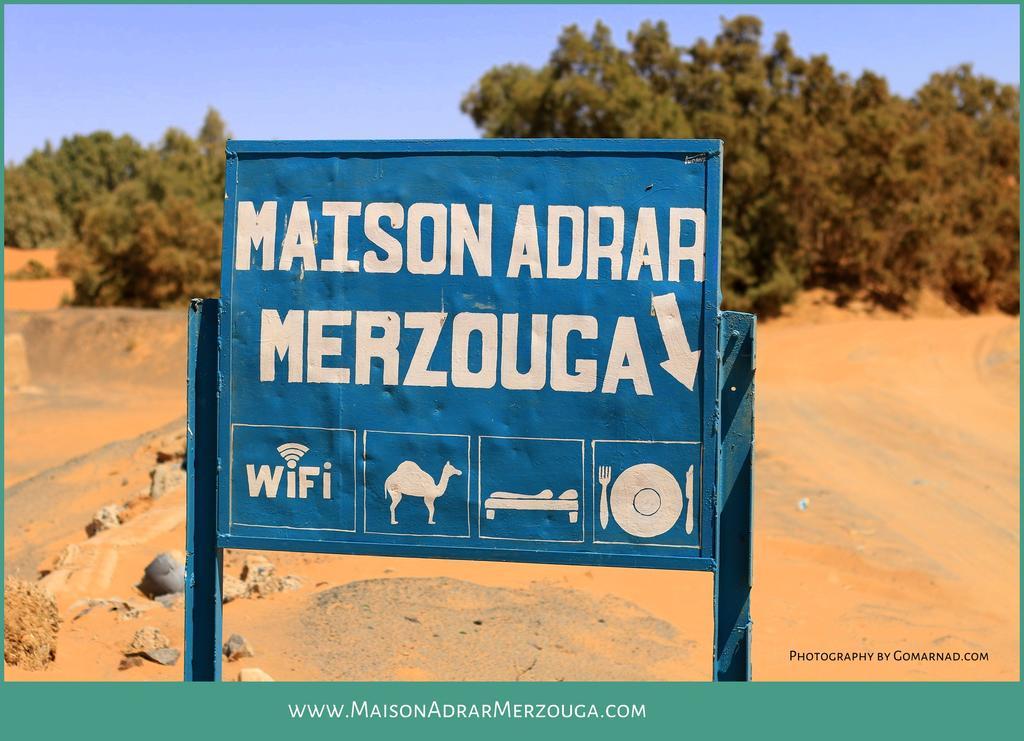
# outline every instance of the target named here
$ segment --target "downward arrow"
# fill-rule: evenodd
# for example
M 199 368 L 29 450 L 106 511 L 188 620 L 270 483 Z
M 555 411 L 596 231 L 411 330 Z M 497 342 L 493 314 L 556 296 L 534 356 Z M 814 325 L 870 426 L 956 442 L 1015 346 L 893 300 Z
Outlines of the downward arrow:
M 691 350 L 685 331 L 675 293 L 652 297 L 652 303 L 669 359 L 661 363 L 662 367 L 678 381 L 692 391 L 694 386 L 700 354 L 700 350 Z

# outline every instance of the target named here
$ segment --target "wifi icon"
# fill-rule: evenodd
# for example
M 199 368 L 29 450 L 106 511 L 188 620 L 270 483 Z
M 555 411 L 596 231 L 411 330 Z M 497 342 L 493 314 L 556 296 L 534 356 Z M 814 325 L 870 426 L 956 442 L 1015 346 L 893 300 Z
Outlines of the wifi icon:
M 308 447 L 302 444 L 293 442 L 289 442 L 278 446 L 277 450 L 282 457 L 287 463 L 288 468 L 294 469 L 298 461 L 309 451 Z

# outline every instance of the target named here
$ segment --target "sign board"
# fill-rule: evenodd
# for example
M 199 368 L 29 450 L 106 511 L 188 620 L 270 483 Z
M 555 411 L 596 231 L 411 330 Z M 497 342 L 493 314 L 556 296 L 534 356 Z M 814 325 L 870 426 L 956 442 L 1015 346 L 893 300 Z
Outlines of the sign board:
M 384 555 L 715 570 L 720 501 L 715 497 L 722 468 L 719 311 L 721 145 L 719 141 L 496 140 L 467 142 L 230 142 L 228 150 L 215 424 L 217 546 Z

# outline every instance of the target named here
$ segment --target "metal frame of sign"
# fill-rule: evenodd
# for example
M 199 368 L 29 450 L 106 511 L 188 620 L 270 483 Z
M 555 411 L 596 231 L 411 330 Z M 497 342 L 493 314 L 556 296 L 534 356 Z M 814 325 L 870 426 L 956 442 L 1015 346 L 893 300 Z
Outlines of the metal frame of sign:
M 721 167 L 722 144 L 717 140 L 482 140 L 478 141 L 338 142 L 228 142 L 224 230 L 225 267 L 223 299 L 195 299 L 189 308 L 186 611 L 186 681 L 214 681 L 220 679 L 222 554 L 224 548 L 566 564 L 604 565 L 713 572 L 715 624 L 713 679 L 737 682 L 750 679 L 750 622 L 753 424 L 755 349 L 755 319 L 752 315 L 719 311 Z M 669 155 L 705 165 L 706 251 L 701 345 L 702 435 L 701 525 L 699 554 L 683 558 L 655 553 L 602 553 L 547 549 L 540 543 L 531 548 L 430 545 L 390 540 L 349 542 L 327 539 L 292 540 L 233 533 L 218 496 L 227 489 L 226 461 L 230 452 L 224 421 L 230 420 L 231 398 L 227 379 L 231 361 L 230 311 L 232 256 L 234 246 L 238 158 L 304 156 L 392 156 L 483 154 L 492 155 Z

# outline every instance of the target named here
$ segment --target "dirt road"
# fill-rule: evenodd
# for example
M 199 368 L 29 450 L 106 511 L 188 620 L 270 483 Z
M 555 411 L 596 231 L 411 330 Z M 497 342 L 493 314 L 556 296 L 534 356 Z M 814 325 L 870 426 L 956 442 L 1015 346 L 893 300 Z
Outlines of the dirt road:
M 1004 316 L 928 319 L 868 318 L 832 313 L 816 322 L 792 319 L 763 324 L 759 331 L 757 391 L 754 634 L 754 672 L 758 679 L 1017 679 L 1019 671 L 1018 321 Z M 711 650 L 711 581 L 706 574 L 266 553 L 280 573 L 297 575 L 302 587 L 263 599 L 238 599 L 225 606 L 224 633 L 241 632 L 257 647 L 257 656 L 225 666 L 225 679 L 244 666 L 258 666 L 278 679 L 614 679 L 697 679 L 709 677 Z M 144 565 L 156 552 L 184 548 L 184 494 L 180 489 L 146 506 L 121 528 L 87 539 L 83 529 L 92 511 L 104 504 L 130 499 L 146 487 L 157 450 L 180 444 L 185 313 L 64 312 L 47 320 L 8 319 L 8 330 L 24 331 L 37 392 L 7 397 L 5 480 L 21 482 L 6 491 L 5 558 L 25 574 L 43 568 L 64 615 L 56 662 L 47 671 L 31 673 L 8 667 L 10 679 L 178 679 L 182 668 L 152 664 L 118 672 L 119 649 L 142 624 L 160 627 L 181 647 L 182 609 L 150 603 L 133 589 Z M 790 651 L 985 652 L 987 660 L 971 662 L 897 661 L 858 663 L 790 660 Z M 101 608 L 82 613 L 82 600 L 115 596 L 146 608 L 132 620 Z M 244 554 L 228 557 L 227 572 L 237 575 Z

